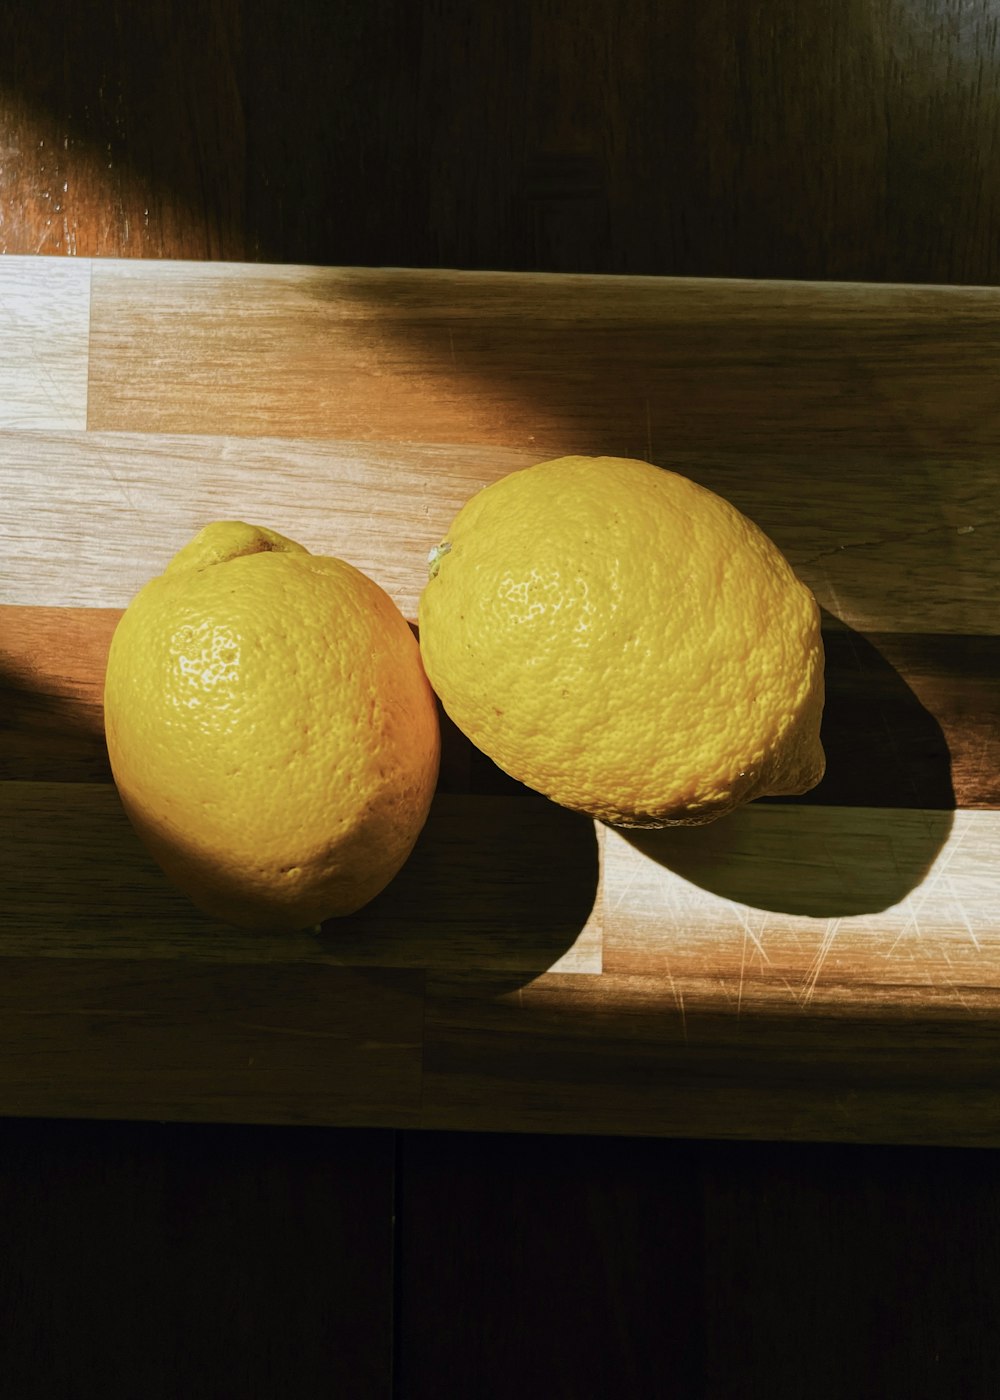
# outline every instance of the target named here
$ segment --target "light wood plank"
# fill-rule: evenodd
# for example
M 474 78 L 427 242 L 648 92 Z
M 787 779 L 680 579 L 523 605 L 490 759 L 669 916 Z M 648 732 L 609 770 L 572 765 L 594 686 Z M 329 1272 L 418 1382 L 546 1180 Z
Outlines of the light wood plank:
M 86 426 L 89 353 L 89 325 L 91 264 L 85 260 L 56 260 L 18 256 L 0 257 L 0 429 L 81 429 Z M 8 489 L 8 461 L 0 458 L 0 486 L 5 497 Z
M 1000 295 L 994 289 L 631 277 L 113 261 L 95 263 L 90 428 L 489 443 L 549 452 L 612 451 L 662 460 L 687 449 L 832 452 L 866 447 L 904 457 L 996 447 L 1000 425 L 994 382 L 1000 360 L 994 334 Z
M 87 432 L 58 435 L 0 434 L 0 461 L 10 485 L 0 522 L 5 559 L 0 603 L 42 606 L 121 608 L 205 523 L 231 517 L 264 524 L 296 539 L 314 553 L 342 557 L 373 577 L 412 619 L 427 575 L 427 551 L 440 540 L 464 501 L 491 480 L 533 460 L 523 452 L 421 444 L 411 447 L 375 444 Z
M 429 549 L 445 535 L 454 515 L 477 489 L 545 454 L 490 445 L 289 440 L 93 432 L 77 434 L 0 434 L 0 463 L 8 485 L 0 516 L 4 562 L 0 580 L 0 604 L 120 607 L 204 524 L 219 518 L 247 518 L 289 534 L 314 552 L 345 557 L 383 585 L 408 617 L 415 617 Z M 776 540 L 827 611 L 826 623 L 867 631 L 997 635 L 1000 630 L 1000 485 L 993 459 L 944 462 L 917 456 L 888 470 L 865 453 L 818 460 L 810 453 L 778 458 L 717 450 L 674 463 L 684 472 L 729 499 Z
M 958 1016 L 994 1013 L 1000 1003 L 1000 926 L 997 921 L 997 869 L 1000 862 L 1000 813 L 961 811 L 956 813 L 837 808 L 799 808 L 757 804 L 707 828 L 627 835 L 608 830 L 605 842 L 604 971 L 667 977 L 680 999 L 692 994 L 740 1017 L 771 1011 L 776 1003 L 804 1010 L 833 1001 L 876 1012 L 886 1003 L 950 1006 Z

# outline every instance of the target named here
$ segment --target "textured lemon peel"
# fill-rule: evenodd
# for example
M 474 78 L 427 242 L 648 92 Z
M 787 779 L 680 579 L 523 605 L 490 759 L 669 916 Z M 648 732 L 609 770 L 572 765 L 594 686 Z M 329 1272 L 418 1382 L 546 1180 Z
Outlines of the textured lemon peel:
M 816 602 L 771 541 L 729 503 L 683 476 L 628 459 L 564 458 L 511 474 L 476 495 L 463 507 L 448 533 L 455 549 L 446 588 L 431 578 L 421 598 L 419 626 L 424 665 L 449 717 L 503 770 L 561 803 L 618 825 L 700 825 L 759 795 L 791 795 L 816 785 L 826 765 L 818 735 L 822 706 L 822 646 Z
M 180 554 L 183 561 L 146 585 L 127 608 L 112 642 L 105 692 L 105 719 L 112 767 L 126 811 L 157 861 L 203 910 L 243 926 L 296 932 L 360 907 L 386 886 L 408 856 L 427 816 L 435 785 L 440 744 L 435 704 L 411 629 L 386 592 L 344 561 L 318 557 L 275 532 L 235 521 L 204 529 Z M 216 638 L 225 637 L 236 662 L 218 667 Z M 266 567 L 255 555 L 272 555 Z
M 188 569 L 202 569 L 229 562 L 235 559 L 263 553 L 280 553 L 309 555 L 309 551 L 299 544 L 273 530 L 241 521 L 211 522 L 175 554 L 164 570 L 165 575 Z

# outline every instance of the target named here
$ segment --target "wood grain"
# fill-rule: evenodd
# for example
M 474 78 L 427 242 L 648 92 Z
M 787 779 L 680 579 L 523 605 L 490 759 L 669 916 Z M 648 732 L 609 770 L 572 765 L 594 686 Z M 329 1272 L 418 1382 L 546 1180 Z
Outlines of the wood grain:
M 411 446 L 270 438 L 258 439 L 104 432 L 5 435 L 0 431 L 0 450 L 9 491 L 3 511 L 5 558 L 0 604 L 123 609 L 143 584 L 163 569 L 178 547 L 211 520 L 234 518 L 267 524 L 299 540 L 313 552 L 343 557 L 378 581 L 412 620 L 427 576 L 427 551 L 442 539 L 461 504 L 496 475 L 531 463 L 531 455 L 514 451 L 418 444 Z M 45 552 L 37 546 L 39 533 L 48 542 Z
M 1000 47 L 990 0 L 872 0 L 824 8 L 782 0 L 705 0 L 695 9 L 681 0 L 547 0 L 477 8 L 442 0 L 411 10 L 380 0 L 359 8 L 304 0 L 291 9 L 275 0 L 210 0 L 180 17 L 166 0 L 96 0 L 83 11 L 66 0 L 11 0 L 0 19 L 0 251 L 65 254 L 671 275 L 996 283 L 1000 275 L 1000 178 L 992 156 L 998 123 Z
M 284 965 L 456 969 L 475 967 L 530 975 L 557 966 L 574 973 L 600 973 L 602 918 L 599 856 L 604 834 L 590 822 L 540 799 L 439 794 L 422 837 L 405 870 L 385 892 L 358 914 L 328 922 L 321 934 L 265 935 L 240 931 L 195 912 L 146 855 L 129 826 L 112 785 L 32 782 L 0 784 L 0 886 L 6 891 L 2 956 L 100 957 L 270 964 L 277 981 Z M 391 1003 L 396 984 L 387 983 Z
M 0 427 L 26 429 L 80 429 L 86 426 L 89 349 L 90 266 L 84 263 L 46 265 L 28 260 L 9 261 L 0 258 Z
M 554 451 L 597 451 L 610 433 L 624 450 L 800 448 L 819 454 L 841 447 L 906 457 L 916 450 L 968 453 L 996 448 L 1000 415 L 989 376 L 1000 359 L 994 337 L 996 296 L 992 289 L 541 275 L 526 279 L 503 273 L 99 261 L 93 267 L 90 428 L 451 442 L 474 442 Z
M 988 289 L 549 276 L 521 279 L 505 274 L 420 273 L 414 270 L 102 262 L 94 268 L 90 427 L 177 428 L 292 436 L 461 442 L 470 434 L 441 431 L 449 413 L 464 427 L 475 421 L 480 447 L 506 426 L 498 444 L 531 451 L 531 423 L 471 419 L 458 389 L 477 387 L 500 404 L 510 378 L 530 405 L 532 387 L 546 395 L 553 428 L 626 432 L 637 441 L 688 448 L 740 446 L 753 462 L 754 447 L 908 454 L 937 446 L 952 452 L 990 452 L 1000 436 L 1000 412 L 990 391 L 998 354 L 991 334 L 997 297 Z M 53 343 L 65 325 L 64 285 L 86 300 L 87 267 L 8 257 L 3 263 L 10 302 L 16 285 L 32 315 L 22 332 Z M 444 403 L 412 403 L 422 382 L 443 387 Z M 86 354 L 85 321 L 78 317 L 65 353 Z M 364 391 L 354 400 L 333 392 L 346 374 L 355 373 Z M 573 374 L 554 375 L 551 355 L 572 349 Z M 706 429 L 720 399 L 740 416 L 718 421 L 706 444 Z M 657 388 L 647 421 L 640 390 L 646 384 Z M 611 391 L 627 371 L 633 388 L 618 400 Z M 157 374 L 155 393 L 142 389 Z
M 421 1124 L 437 1129 L 707 1138 L 746 1137 L 741 1125 L 751 1119 L 758 1140 L 996 1146 L 1000 1141 L 996 1062 L 1000 1048 L 994 995 L 972 1011 L 927 984 L 882 984 L 854 1000 L 832 982 L 809 999 L 808 1012 L 786 995 L 745 1018 L 708 977 L 693 987 L 661 973 L 652 977 L 603 973 L 600 978 L 544 976 L 519 989 L 498 976 L 437 975 L 428 983 Z
M 424 979 L 419 971 L 327 966 L 296 962 L 280 966 L 229 961 L 222 970 L 212 962 L 114 957 L 106 946 L 97 957 L 12 956 L 3 960 L 0 993 L 0 1111 L 5 1116 L 91 1117 L 200 1122 L 344 1123 L 367 1128 L 418 1124 Z
M 1000 987 L 995 866 L 1000 855 L 1000 646 L 996 603 L 1000 538 L 993 291 L 401 271 L 104 262 L 91 267 L 87 426 L 0 427 L 5 558 L 0 597 L 2 971 L 7 1015 L 2 1111 L 593 1133 L 1000 1142 L 988 1081 Z M 149 862 L 122 816 L 101 740 L 101 696 L 106 650 L 121 607 L 202 523 L 228 515 L 263 521 L 364 568 L 414 620 L 428 552 L 469 494 L 517 467 L 564 450 L 634 452 L 676 466 L 734 501 L 773 535 L 825 606 L 828 778 L 801 802 L 764 801 L 707 830 L 632 836 L 603 829 L 526 793 L 446 725 L 445 763 L 432 817 L 407 869 L 369 909 L 307 937 L 252 937 L 202 919 Z M 57 302 L 41 300 L 33 338 L 57 321 Z M 30 279 L 49 264 L 11 259 Z
M 246 174 L 232 47 L 239 30 L 238 6 L 217 0 L 182 20 L 159 0 L 139 10 L 113 0 L 102 0 L 85 11 L 64 0 L 46 0 L 38 6 L 18 2 L 4 9 L 0 37 L 0 123 L 3 133 L 0 191 L 5 214 L 0 252 L 75 256 L 142 255 L 156 258 L 177 248 L 183 257 L 246 257 L 240 218 Z
M 437 527 L 460 491 L 527 462 L 572 451 L 637 456 L 679 469 L 734 501 L 778 542 L 832 616 L 863 630 L 996 634 L 995 560 L 1000 543 L 1000 496 L 993 467 L 1000 431 L 995 385 L 994 292 L 550 277 L 524 283 L 507 275 L 106 264 L 94 269 L 89 424 L 92 433 L 122 426 L 152 435 L 214 433 L 348 439 L 361 459 L 374 439 L 373 469 L 391 481 L 385 443 L 400 443 L 403 468 L 430 471 L 432 484 L 405 479 Z M 220 465 L 218 442 L 187 463 L 184 476 L 231 483 L 235 461 Z M 428 529 L 413 543 L 411 593 L 395 595 L 407 612 L 422 581 Z M 316 451 L 307 458 L 285 448 L 294 482 L 327 470 Z M 342 461 L 329 467 L 354 512 L 351 488 L 372 480 Z M 47 596 L 38 601 L 119 603 L 119 597 Z M 460 444 L 454 481 L 439 445 Z M 435 449 L 423 459 L 408 454 L 415 441 Z M 99 472 L 70 458 L 67 474 Z M 105 439 L 100 450 L 114 464 L 116 447 Z
M 920 968 L 933 970 L 926 1005 L 940 1001 L 967 1015 L 990 1014 L 1000 991 L 1000 936 L 995 932 L 996 870 L 1000 854 L 1000 814 L 811 807 L 807 811 L 778 805 L 746 808 L 726 824 L 702 829 L 646 833 L 606 833 L 604 971 L 666 974 L 681 995 L 689 985 L 695 998 L 726 1002 L 737 1017 L 786 999 L 807 1008 L 817 996 L 880 1005 L 909 997 Z
M 404 443 L 110 432 L 0 433 L 7 497 L 0 505 L 5 544 L 0 605 L 122 607 L 205 522 L 221 518 L 256 518 L 297 538 L 314 552 L 343 556 L 378 580 L 410 619 L 415 619 L 429 548 L 441 539 L 464 500 L 487 482 L 549 455 L 528 449 L 440 443 Z M 825 623 L 876 633 L 997 634 L 995 562 L 1000 543 L 1000 494 L 991 460 L 963 460 L 957 472 L 943 471 L 935 458 L 916 454 L 890 473 L 861 451 L 821 462 L 803 446 L 769 455 L 737 451 L 677 452 L 654 458 L 727 497 L 775 539 L 826 609 Z M 380 390 L 377 376 L 368 387 L 376 413 Z M 48 545 L 37 548 L 36 531 Z

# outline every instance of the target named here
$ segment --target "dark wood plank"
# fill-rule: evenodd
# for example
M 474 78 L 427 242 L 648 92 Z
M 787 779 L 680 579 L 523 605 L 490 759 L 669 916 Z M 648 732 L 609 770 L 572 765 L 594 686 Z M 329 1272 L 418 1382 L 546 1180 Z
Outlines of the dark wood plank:
M 0 250 L 110 255 L 244 258 L 302 262 L 984 283 L 1000 279 L 1000 167 L 982 157 L 993 139 L 1000 108 L 1000 40 L 989 1 L 921 0 L 902 9 L 891 0 L 839 6 L 803 6 L 794 0 L 707 0 L 694 7 L 681 0 L 561 0 L 471 7 L 446 0 L 414 8 L 379 0 L 361 7 L 306 0 L 294 5 L 216 0 L 183 11 L 163 0 L 137 6 L 106 0 L 80 8 L 64 0 L 14 0 L 0 18 L 0 199 L 4 207 Z
M 0 776 L 3 780 L 105 782 L 112 781 L 104 734 L 103 691 L 108 649 L 122 609 L 66 608 L 17 608 L 0 605 Z
M 1000 806 L 1000 718 L 993 712 L 993 700 L 1000 692 L 1000 653 L 997 649 L 997 639 L 956 637 L 948 664 L 965 677 L 960 683 L 945 676 L 938 669 L 933 647 L 928 647 L 921 660 L 911 659 L 905 638 L 886 639 L 881 648 L 883 657 L 902 675 L 910 677 L 909 683 L 920 704 L 932 715 L 943 714 L 942 729 L 950 753 L 952 785 L 958 806 Z M 906 760 L 912 767 L 916 752 L 912 746 Z M 938 697 L 949 693 L 955 700 L 942 702 Z M 920 648 L 922 639 L 915 638 L 915 650 Z M 925 732 L 925 742 L 930 742 L 929 730 Z
M 643 1395 L 690 1400 L 841 1400 L 848 1396 L 989 1397 L 1000 1365 L 1000 1341 L 987 1320 L 996 1296 L 995 1261 L 1000 1242 L 1000 1172 L 995 1154 L 928 1149 L 628 1141 L 408 1133 L 400 1156 L 398 1374 L 400 1400 L 439 1396 L 442 1374 L 455 1376 L 455 1392 L 487 1397 Z
M 437 1400 L 444 1394 L 488 1400 L 525 1396 L 577 1400 L 585 1396 L 697 1397 L 703 1365 L 702 1225 L 697 1151 L 682 1143 L 630 1142 L 625 1149 L 604 1140 L 409 1133 L 402 1141 L 398 1203 L 397 1393 L 401 1400 Z
M 428 984 L 421 1122 L 428 1127 L 449 1130 L 717 1138 L 1000 1147 L 997 993 L 944 983 L 931 996 L 890 977 L 863 990 L 833 976 L 815 993 L 791 997 L 779 977 L 743 1016 L 736 986 L 727 987 L 712 967 L 702 976 L 670 973 L 654 976 L 604 974 L 599 978 L 550 974 L 520 988 L 513 978 L 435 975 Z
M 216 966 L 175 960 L 8 957 L 0 962 L 0 1115 L 108 1118 L 205 1122 L 298 1124 L 339 1122 L 361 1127 L 395 1127 L 418 1121 L 423 1003 L 421 973 L 402 970 L 346 968 L 305 963 Z
M 146 1400 L 236 1400 L 307 1400 L 334 1395 L 360 1400 L 387 1400 L 391 1393 L 393 1134 L 379 1131 L 267 1130 L 236 1127 L 0 1120 L 0 1368 L 4 1395 L 16 1400 L 87 1400 L 140 1395 Z
M 3 156 L 0 192 L 6 215 L 0 234 L 0 250 L 75 255 L 207 258 L 243 256 L 248 251 L 244 215 L 247 158 L 236 69 L 239 53 L 240 5 L 218 0 L 182 15 L 162 0 L 141 7 L 105 0 L 83 9 L 65 0 L 43 0 L 38 6 L 18 0 L 0 18 L 0 144 Z
M 0 889 L 4 890 L 2 956 L 35 960 L 37 980 L 22 970 L 26 985 L 42 993 L 51 978 L 54 1017 L 60 1007 L 71 1015 L 66 1027 L 73 1033 L 72 1002 L 52 959 L 78 959 L 91 969 L 80 977 L 82 1006 L 101 1007 L 100 968 L 107 967 L 111 998 L 136 993 L 146 1010 L 129 1012 L 120 1028 L 136 1027 L 128 1016 L 143 1015 L 147 1029 L 187 1016 L 181 1001 L 189 993 L 199 1005 L 205 994 L 187 966 L 193 961 L 215 964 L 213 1031 L 226 1024 L 235 1036 L 255 1028 L 241 1021 L 245 993 L 271 985 L 279 1028 L 291 1035 L 297 1016 L 329 1045 L 300 1066 L 313 1082 L 302 1081 L 294 1092 L 309 1120 L 342 1122 L 367 1093 L 408 1115 L 420 1066 L 422 968 L 465 970 L 472 967 L 531 977 L 557 964 L 565 971 L 600 974 L 603 915 L 600 884 L 602 832 L 593 822 L 531 793 L 520 798 L 439 794 L 406 866 L 374 900 L 353 915 L 327 920 L 319 933 L 246 931 L 202 913 L 171 883 L 140 844 L 111 784 L 30 783 L 0 784 Z M 232 1068 L 229 1034 L 200 1041 L 206 1084 L 213 1064 L 227 1082 Z M 346 1081 L 335 1094 L 320 1068 L 328 1056 L 349 1060 L 358 1056 Z M 23 1054 L 42 1022 L 29 1016 L 13 1034 Z M 130 1114 L 131 1090 L 119 1083 L 127 1099 L 105 1115 Z M 176 965 L 158 981 L 150 965 L 159 960 Z M 268 967 L 258 984 L 244 966 L 249 964 Z M 366 979 L 365 968 L 386 970 L 388 977 Z M 254 1097 L 261 1085 L 251 1076 L 245 1086 Z M 393 970 L 411 969 L 415 975 L 396 979 Z
M 991 1323 L 997 1298 L 996 1260 L 1000 1246 L 1000 1160 L 995 1153 L 929 1149 L 781 1147 L 765 1144 L 705 1144 L 700 1154 L 703 1262 L 694 1286 L 703 1289 L 705 1364 L 701 1385 L 689 1393 L 710 1400 L 842 1400 L 846 1397 L 919 1397 L 929 1400 L 992 1396 L 1000 1366 L 1000 1338 Z

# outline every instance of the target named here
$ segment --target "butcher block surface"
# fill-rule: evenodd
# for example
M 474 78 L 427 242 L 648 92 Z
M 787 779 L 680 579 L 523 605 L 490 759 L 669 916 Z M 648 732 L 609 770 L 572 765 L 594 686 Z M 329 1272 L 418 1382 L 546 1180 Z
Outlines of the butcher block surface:
M 913 1143 L 1000 1144 L 1000 293 L 996 290 L 2 257 L 0 276 L 0 1114 Z M 759 802 L 705 829 L 625 834 L 567 812 L 515 785 L 447 725 L 439 793 L 419 847 L 397 880 L 360 914 L 293 937 L 242 933 L 200 916 L 147 859 L 121 812 L 103 744 L 101 697 L 107 644 L 127 600 L 207 521 L 233 517 L 267 525 L 366 570 L 413 620 L 431 549 L 471 493 L 515 468 L 568 452 L 636 456 L 679 470 L 726 496 L 774 537 L 822 604 L 827 652 L 826 779 L 802 800 Z

